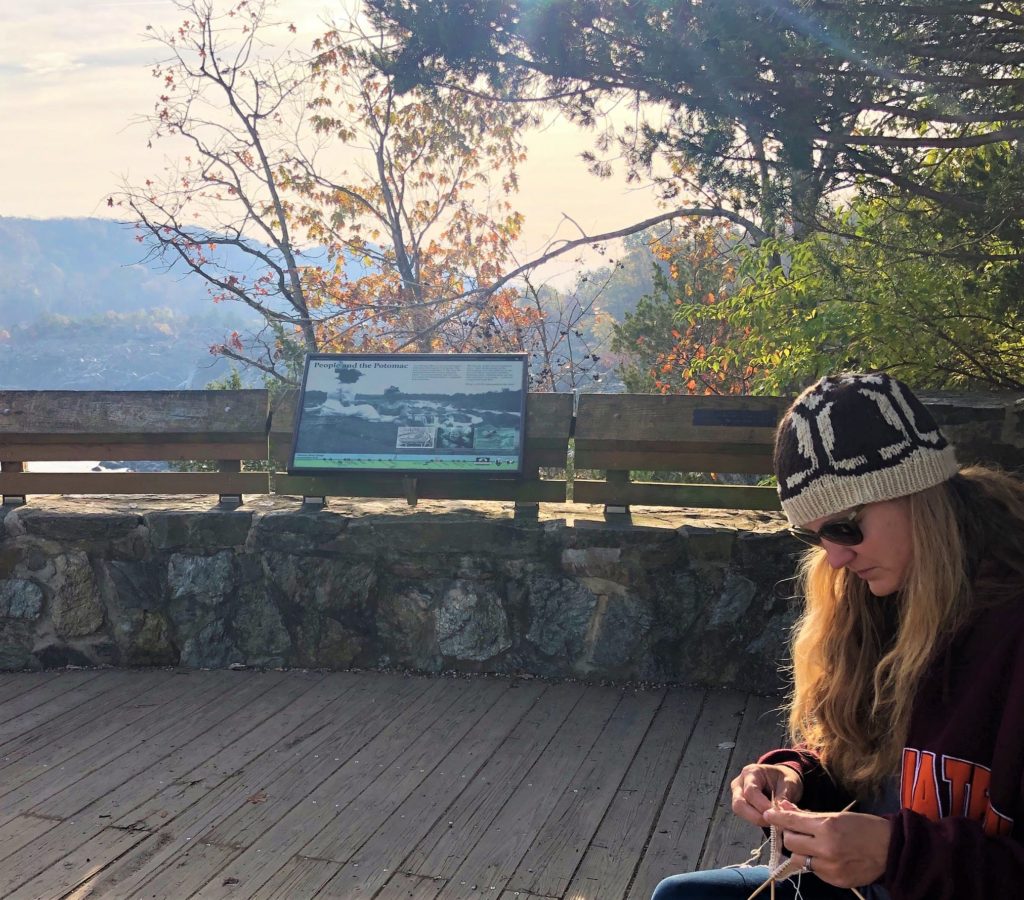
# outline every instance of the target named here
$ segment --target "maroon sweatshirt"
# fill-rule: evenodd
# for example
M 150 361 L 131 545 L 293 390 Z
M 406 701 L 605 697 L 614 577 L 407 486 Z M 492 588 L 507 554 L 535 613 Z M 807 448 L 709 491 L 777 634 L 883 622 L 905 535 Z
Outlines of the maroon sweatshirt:
M 1024 897 L 1024 598 L 979 612 L 929 668 L 915 701 L 900 776 L 900 810 L 890 815 L 892 830 L 885 873 L 880 881 L 896 900 L 999 900 Z M 764 755 L 761 762 L 790 764 L 803 774 L 804 790 L 800 806 L 813 811 L 841 810 L 851 798 L 834 784 L 812 753 L 784 748 Z

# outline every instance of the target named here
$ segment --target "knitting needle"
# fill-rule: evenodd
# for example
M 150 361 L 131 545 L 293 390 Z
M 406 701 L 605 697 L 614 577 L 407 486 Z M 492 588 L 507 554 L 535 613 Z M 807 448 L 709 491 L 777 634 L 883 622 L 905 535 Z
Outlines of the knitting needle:
M 775 879 L 770 876 L 765 882 L 756 889 L 746 900 L 752 900 L 767 888 L 770 888 L 770 897 L 774 900 L 774 893 Z M 846 812 L 850 811 L 857 801 L 853 800 L 839 812 Z M 855 888 L 849 888 L 856 896 L 860 900 L 865 900 L 864 896 Z M 774 796 L 772 800 L 774 806 Z
M 775 883 L 773 878 L 769 877 L 766 881 L 753 892 L 746 900 L 752 900 L 760 894 L 766 888 Z
M 770 877 L 771 886 L 770 887 L 770 900 L 776 900 L 776 883 L 774 878 Z M 777 800 L 773 789 L 771 793 L 771 803 L 773 808 L 778 808 Z
M 860 900 L 865 900 L 864 896 L 858 889 L 854 887 L 850 887 L 849 890 Z M 850 811 L 857 801 L 855 800 L 849 803 L 841 812 L 845 812 Z

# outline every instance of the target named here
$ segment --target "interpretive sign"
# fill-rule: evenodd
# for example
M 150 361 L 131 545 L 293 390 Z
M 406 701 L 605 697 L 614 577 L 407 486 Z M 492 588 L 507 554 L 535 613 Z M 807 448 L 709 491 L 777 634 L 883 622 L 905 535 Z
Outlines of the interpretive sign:
M 317 354 L 307 356 L 289 473 L 294 474 L 321 473 L 354 470 L 412 472 L 483 472 L 512 475 L 521 472 L 527 389 L 527 358 L 525 354 Z

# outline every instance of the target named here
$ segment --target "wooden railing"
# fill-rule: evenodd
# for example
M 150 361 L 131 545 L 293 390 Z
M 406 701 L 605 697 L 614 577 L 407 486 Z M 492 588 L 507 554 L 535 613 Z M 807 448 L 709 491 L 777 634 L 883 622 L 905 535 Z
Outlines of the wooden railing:
M 772 471 L 772 452 L 775 427 L 788 404 L 784 399 L 767 397 L 587 394 L 580 396 L 575 424 L 575 469 L 606 470 L 604 481 L 574 479 L 573 500 L 582 503 L 604 503 L 608 512 L 628 512 L 629 504 L 663 506 L 772 510 L 780 508 L 775 488 L 746 485 L 635 481 L 631 472 L 765 475 Z
M 268 477 L 266 472 L 241 472 L 242 459 L 267 459 L 268 397 L 266 390 L 233 391 L 153 391 L 131 392 L 97 391 L 0 391 L 0 493 L 5 503 L 22 502 L 31 494 L 219 494 L 222 502 L 241 502 L 243 493 L 268 493 Z M 25 462 L 98 460 L 211 461 L 217 464 L 217 472 L 136 472 L 90 473 L 25 471 Z
M 769 472 L 773 430 L 785 402 L 774 398 L 623 395 L 582 395 L 575 411 L 571 394 L 531 394 L 528 398 L 523 475 L 515 478 L 471 474 L 405 476 L 387 473 L 346 473 L 303 477 L 276 471 L 290 454 L 295 415 L 294 393 L 271 399 L 265 390 L 170 392 L 62 392 L 0 391 L 0 493 L 6 503 L 23 503 L 31 494 L 218 494 L 222 503 L 241 503 L 244 495 L 273 493 L 319 499 L 334 496 L 424 499 L 511 500 L 527 516 L 542 502 L 566 502 L 568 489 L 573 502 L 605 504 L 608 512 L 626 512 L 630 504 L 724 508 L 778 509 L 775 491 L 770 487 L 637 481 L 630 473 L 730 473 L 763 474 Z M 218 471 L 141 473 L 25 472 L 25 462 L 95 460 L 214 460 Z M 572 478 L 573 470 L 604 470 L 606 478 Z M 260 460 L 267 471 L 242 471 L 243 460 Z

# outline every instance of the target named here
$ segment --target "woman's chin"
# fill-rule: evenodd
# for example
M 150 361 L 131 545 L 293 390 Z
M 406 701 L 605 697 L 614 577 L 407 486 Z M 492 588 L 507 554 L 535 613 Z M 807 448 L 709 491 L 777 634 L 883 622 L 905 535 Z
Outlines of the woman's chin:
M 897 592 L 900 586 L 892 577 L 882 573 L 875 575 L 869 573 L 868 577 L 864 579 L 871 594 L 876 597 L 881 597 L 888 596 Z

